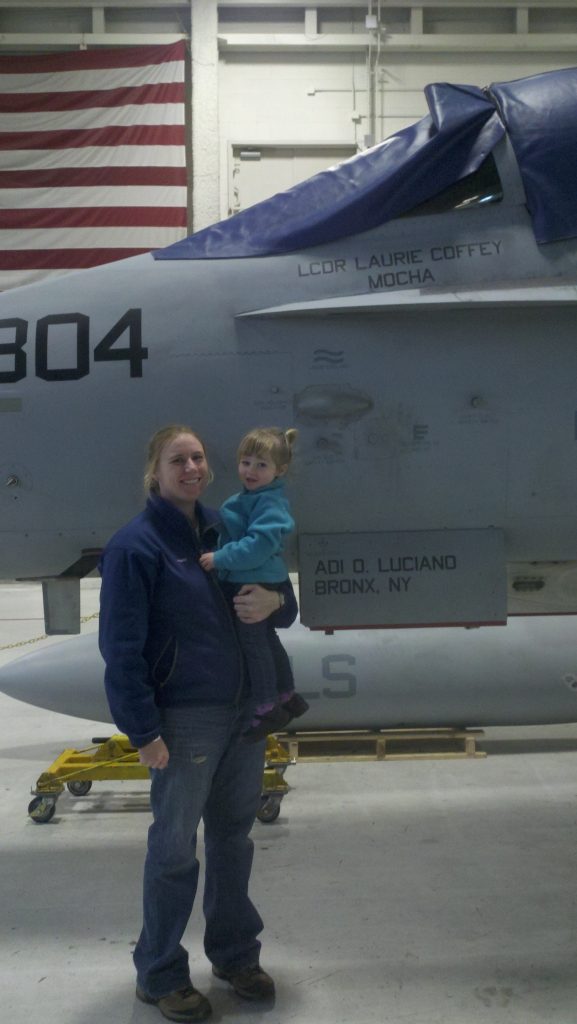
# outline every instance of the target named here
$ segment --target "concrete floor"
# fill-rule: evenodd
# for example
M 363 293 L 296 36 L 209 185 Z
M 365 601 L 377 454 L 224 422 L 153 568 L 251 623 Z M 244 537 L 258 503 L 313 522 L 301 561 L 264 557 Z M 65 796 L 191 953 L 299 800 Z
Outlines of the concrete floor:
M 486 760 L 397 762 L 291 767 L 286 776 L 292 788 L 274 825 L 256 824 L 253 896 L 266 921 L 262 962 L 278 981 L 276 1005 L 260 1011 L 238 1000 L 227 987 L 212 979 L 201 945 L 202 917 L 195 911 L 187 936 L 195 982 L 213 1001 L 214 1021 L 277 1024 L 573 1024 L 577 999 L 577 726 L 485 731 Z M 110 727 L 38 710 L 0 695 L 2 796 L 0 903 L 3 923 L 0 948 L 0 1017 L 12 1024 L 151 1024 L 162 1019 L 157 1009 L 135 1002 L 131 950 L 139 928 L 141 871 L 148 823 L 147 784 L 96 783 L 87 798 L 60 797 L 53 822 L 37 826 L 27 816 L 30 786 L 65 746 L 81 747 Z M 0 587 L 0 665 L 32 648 L 5 646 L 43 633 L 39 588 L 12 584 Z M 97 584 L 89 580 L 83 590 L 83 615 L 97 607 Z

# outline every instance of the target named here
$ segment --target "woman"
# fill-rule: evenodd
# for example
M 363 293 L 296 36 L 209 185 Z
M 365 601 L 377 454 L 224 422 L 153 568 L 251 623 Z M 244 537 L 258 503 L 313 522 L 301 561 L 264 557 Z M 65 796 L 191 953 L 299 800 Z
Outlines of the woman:
M 144 873 L 144 921 L 134 954 L 138 999 L 156 1004 L 166 1018 L 179 1021 L 202 1021 L 211 1014 L 210 1003 L 191 984 L 187 953 L 181 943 L 196 894 L 199 867 L 196 852 L 196 828 L 203 817 L 206 865 L 203 907 L 206 922 L 204 945 L 215 975 L 231 983 L 236 993 L 248 999 L 265 999 L 274 996 L 274 981 L 259 966 L 261 918 L 247 895 L 254 848 L 249 836 L 260 801 L 265 742 L 250 745 L 240 738 L 250 719 L 243 669 L 232 613 L 214 579 L 199 566 L 200 555 L 217 547 L 217 515 L 198 501 L 211 478 L 203 442 L 190 427 L 174 425 L 157 432 L 150 442 L 145 482 L 150 494 L 144 511 L 113 535 L 103 554 L 100 626 L 100 648 L 106 664 L 105 685 L 113 720 L 139 750 L 140 761 L 151 769 L 151 805 L 153 816 Z M 279 592 L 248 585 L 236 596 L 234 611 L 243 622 L 259 622 L 274 613 L 274 626 L 289 626 L 298 608 L 289 583 Z

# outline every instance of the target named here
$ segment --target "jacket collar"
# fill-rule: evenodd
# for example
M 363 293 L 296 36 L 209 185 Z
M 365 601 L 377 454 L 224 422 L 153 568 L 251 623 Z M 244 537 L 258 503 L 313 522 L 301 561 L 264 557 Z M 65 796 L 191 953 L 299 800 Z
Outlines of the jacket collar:
M 146 504 L 147 509 L 154 519 L 162 525 L 171 529 L 177 537 L 190 540 L 192 530 L 191 524 L 185 515 L 173 504 L 154 492 L 150 492 Z M 196 511 L 199 533 L 201 537 L 208 531 L 215 527 L 219 520 L 218 514 L 215 510 L 208 508 L 197 501 Z
M 282 489 L 284 486 L 284 478 L 275 478 L 271 483 L 261 486 L 261 487 L 250 490 L 243 486 L 242 494 L 260 494 L 264 492 L 278 490 Z

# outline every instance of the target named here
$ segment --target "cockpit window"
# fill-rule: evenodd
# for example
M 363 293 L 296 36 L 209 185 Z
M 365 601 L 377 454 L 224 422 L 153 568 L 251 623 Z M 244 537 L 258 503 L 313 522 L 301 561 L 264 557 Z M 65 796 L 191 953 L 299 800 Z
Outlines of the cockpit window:
M 476 171 L 468 175 L 445 189 L 435 196 L 425 201 L 407 212 L 402 216 L 407 217 L 428 215 L 500 202 L 504 196 L 494 157 L 490 154 L 483 162 Z

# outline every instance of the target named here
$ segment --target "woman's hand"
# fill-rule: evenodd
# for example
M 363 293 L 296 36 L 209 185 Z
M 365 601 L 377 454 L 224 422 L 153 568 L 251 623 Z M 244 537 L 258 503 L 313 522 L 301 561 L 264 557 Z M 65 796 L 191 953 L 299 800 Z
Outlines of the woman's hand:
M 278 591 L 266 589 L 258 584 L 244 584 L 234 599 L 234 605 L 237 616 L 244 624 L 257 623 L 263 621 L 280 608 L 281 602 Z
M 161 736 L 154 740 L 143 747 L 139 749 L 139 762 L 149 768 L 163 769 L 167 766 L 169 759 L 169 752 Z

